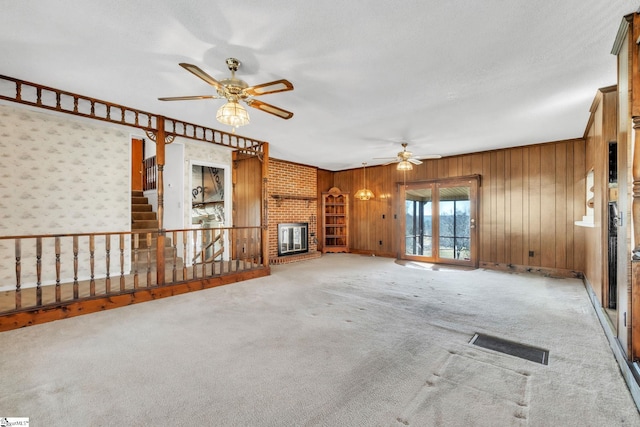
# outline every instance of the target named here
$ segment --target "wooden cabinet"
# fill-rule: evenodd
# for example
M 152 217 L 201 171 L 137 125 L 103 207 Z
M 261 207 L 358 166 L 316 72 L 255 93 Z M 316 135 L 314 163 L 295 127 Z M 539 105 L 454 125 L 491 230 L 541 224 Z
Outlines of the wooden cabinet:
M 348 195 L 340 191 L 337 187 L 333 187 L 328 192 L 322 193 L 323 231 L 323 244 L 322 253 L 333 252 L 348 252 Z

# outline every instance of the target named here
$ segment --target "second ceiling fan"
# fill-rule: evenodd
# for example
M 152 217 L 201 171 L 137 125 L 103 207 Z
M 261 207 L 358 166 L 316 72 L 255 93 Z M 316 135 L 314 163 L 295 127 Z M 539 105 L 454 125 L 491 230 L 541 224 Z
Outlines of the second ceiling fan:
M 293 90 L 293 86 L 286 78 L 266 83 L 250 86 L 243 80 L 236 78 L 235 74 L 241 64 L 240 60 L 233 58 L 227 58 L 226 63 L 231 73 L 231 77 L 219 80 L 215 79 L 196 65 L 181 62 L 179 65 L 215 88 L 217 95 L 182 96 L 174 97 L 162 97 L 157 99 L 164 101 L 169 101 L 215 99 L 226 99 L 227 103 L 219 109 L 216 117 L 221 123 L 235 127 L 246 125 L 250 122 L 247 111 L 239 104 L 240 100 L 251 107 L 284 119 L 290 119 L 294 113 L 253 98 L 255 97 L 280 92 Z
M 413 153 L 407 150 L 408 143 L 404 142 L 401 144 L 403 148 L 402 151 L 398 152 L 395 158 L 390 157 L 386 158 L 376 158 L 379 159 L 394 159 L 383 165 L 386 165 L 396 163 L 398 164 L 398 169 L 401 170 L 403 169 L 408 170 L 412 169 L 411 164 L 419 165 L 423 163 L 420 159 L 438 159 L 442 157 L 441 155 L 426 155 L 415 157 L 414 158 Z

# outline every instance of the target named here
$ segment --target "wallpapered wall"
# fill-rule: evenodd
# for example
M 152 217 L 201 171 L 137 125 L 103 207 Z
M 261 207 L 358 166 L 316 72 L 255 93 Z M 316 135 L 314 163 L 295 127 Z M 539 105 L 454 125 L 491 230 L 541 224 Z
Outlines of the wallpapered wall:
M 48 234 L 88 233 L 130 230 L 130 138 L 127 130 L 109 127 L 96 122 L 80 121 L 72 118 L 7 106 L 0 106 L 0 236 Z M 13 240 L 0 240 L 0 290 L 15 288 L 15 252 Z M 28 286 L 35 281 L 35 244 L 24 241 L 21 261 L 23 286 Z M 55 257 L 52 241 L 44 241 L 43 246 L 43 283 L 50 283 L 55 277 L 55 272 L 44 268 L 53 264 L 50 257 Z M 62 277 L 73 277 L 71 242 L 63 239 Z M 80 265 L 85 265 L 88 257 L 87 239 L 81 239 Z M 96 239 L 97 257 L 99 249 L 104 254 L 104 238 Z M 103 262 L 96 261 L 96 276 L 106 269 Z M 112 252 L 116 253 L 117 241 L 112 240 Z M 111 269 L 119 269 L 114 258 Z

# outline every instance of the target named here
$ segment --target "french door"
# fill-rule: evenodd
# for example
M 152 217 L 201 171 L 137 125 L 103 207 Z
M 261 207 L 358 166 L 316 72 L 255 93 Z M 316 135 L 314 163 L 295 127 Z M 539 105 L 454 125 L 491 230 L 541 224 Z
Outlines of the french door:
M 404 227 L 403 258 L 429 262 L 477 266 L 477 232 L 476 223 L 478 178 L 474 176 L 470 178 L 463 178 L 401 184 L 404 207 Z

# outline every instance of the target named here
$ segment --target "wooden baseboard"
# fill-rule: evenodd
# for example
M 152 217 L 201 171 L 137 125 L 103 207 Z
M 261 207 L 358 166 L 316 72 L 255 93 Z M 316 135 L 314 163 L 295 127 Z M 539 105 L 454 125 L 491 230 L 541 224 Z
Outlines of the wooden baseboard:
M 396 258 L 396 253 L 377 252 L 377 251 L 364 250 L 350 249 L 350 253 L 362 255 L 367 255 L 383 257 L 388 258 Z
M 550 277 L 563 278 L 574 278 L 583 279 L 584 275 L 582 272 L 574 270 L 563 269 L 532 266 L 497 263 L 481 261 L 479 263 L 479 268 L 483 268 L 501 271 L 506 271 L 522 273 L 532 273 Z
M 204 279 L 198 279 L 186 282 L 133 290 L 114 295 L 88 298 L 65 303 L 53 304 L 37 308 L 25 309 L 0 316 L 0 332 L 77 316 L 111 309 L 186 293 L 201 290 L 270 275 L 270 267 L 265 267 L 239 273 L 230 274 Z

